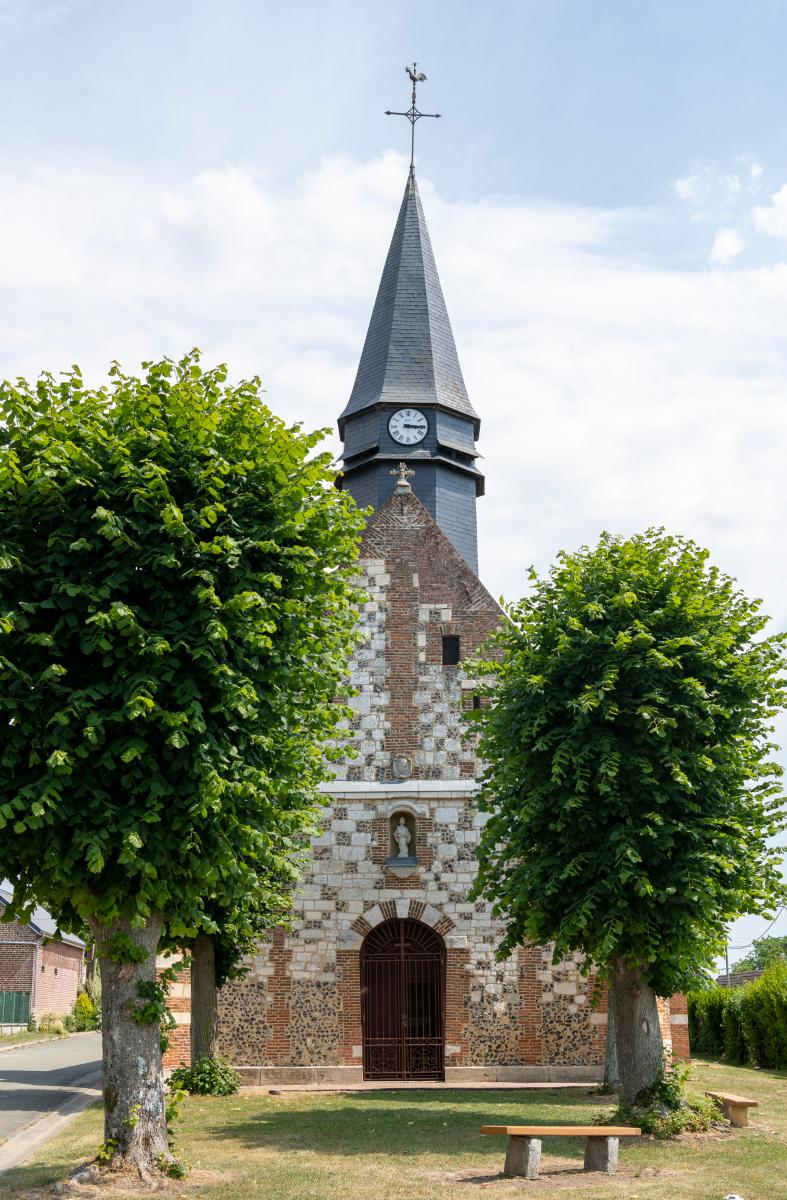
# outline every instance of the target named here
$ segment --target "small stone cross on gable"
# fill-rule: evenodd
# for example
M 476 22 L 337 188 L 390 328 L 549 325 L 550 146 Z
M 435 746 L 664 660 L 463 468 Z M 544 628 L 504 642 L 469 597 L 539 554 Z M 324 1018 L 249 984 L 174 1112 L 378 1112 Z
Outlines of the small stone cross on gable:
M 411 491 L 411 486 L 408 480 L 414 477 L 415 472 L 407 467 L 406 463 L 400 462 L 396 468 L 389 471 L 389 475 L 396 478 L 396 485 L 394 490 L 394 494 L 402 494 Z

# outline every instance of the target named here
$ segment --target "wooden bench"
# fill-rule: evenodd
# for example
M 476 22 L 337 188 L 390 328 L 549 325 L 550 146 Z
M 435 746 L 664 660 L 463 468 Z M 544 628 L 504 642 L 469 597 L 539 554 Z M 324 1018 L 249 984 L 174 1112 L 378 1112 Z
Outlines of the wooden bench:
M 717 1100 L 721 1105 L 724 1116 L 729 1120 L 732 1126 L 740 1128 L 748 1126 L 748 1108 L 758 1107 L 758 1101 L 745 1098 L 737 1095 L 713 1091 L 708 1091 L 704 1093 L 710 1098 Z
M 490 1135 L 506 1135 L 508 1139 L 506 1155 L 503 1171 L 505 1175 L 537 1179 L 540 1160 L 542 1136 L 582 1137 L 586 1138 L 584 1164 L 584 1171 L 599 1171 L 611 1174 L 617 1170 L 620 1137 L 633 1137 L 642 1135 L 638 1127 L 598 1126 L 529 1126 L 487 1125 L 482 1127 L 482 1133 Z

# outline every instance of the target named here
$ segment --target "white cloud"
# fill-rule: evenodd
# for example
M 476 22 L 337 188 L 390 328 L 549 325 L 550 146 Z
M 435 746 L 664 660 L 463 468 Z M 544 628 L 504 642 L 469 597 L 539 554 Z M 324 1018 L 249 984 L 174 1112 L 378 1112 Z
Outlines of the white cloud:
M 723 171 L 713 162 L 698 165 L 693 173 L 675 181 L 673 188 L 678 198 L 685 203 L 691 214 L 691 221 L 719 220 L 737 213 L 743 205 L 748 209 L 751 199 L 759 192 L 763 168 L 758 162 L 747 159 L 740 159 L 738 171 Z
M 696 537 L 783 621 L 787 615 L 787 566 L 782 551 L 787 439 L 784 380 L 787 375 L 787 261 L 745 270 L 733 265 L 740 235 L 726 226 L 717 236 L 714 261 L 728 264 L 724 273 L 666 268 L 639 251 L 653 214 L 563 207 L 532 201 L 447 202 L 424 181 L 421 190 L 470 394 L 480 415 L 487 495 L 479 504 L 482 575 L 495 593 L 519 594 L 530 561 L 546 567 L 559 549 L 594 539 L 602 528 L 631 532 L 658 523 Z M 311 426 L 333 424 L 349 393 L 406 175 L 403 159 L 391 154 L 370 162 L 333 158 L 284 191 L 240 164 L 212 167 L 187 182 L 141 174 L 109 161 L 0 163 L 0 316 L 4 333 L 3 376 L 78 363 L 96 380 L 116 356 L 132 369 L 141 359 L 201 346 L 208 361 L 227 360 L 235 375 L 260 373 L 274 409 Z
M 711 263 L 725 265 L 741 254 L 745 246 L 744 240 L 738 230 L 727 228 L 721 228 L 716 234 L 709 253 L 709 259 Z
M 787 237 L 787 185 L 784 185 L 775 193 L 771 197 L 768 205 L 758 206 L 754 209 L 754 219 L 755 227 L 761 232 L 769 236 L 779 238 Z

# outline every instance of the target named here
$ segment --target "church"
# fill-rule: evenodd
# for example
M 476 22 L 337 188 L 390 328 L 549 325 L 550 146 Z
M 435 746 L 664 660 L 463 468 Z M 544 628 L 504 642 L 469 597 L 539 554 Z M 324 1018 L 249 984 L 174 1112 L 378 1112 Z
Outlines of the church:
M 525 1081 L 594 1080 L 602 1078 L 607 1016 L 604 995 L 593 1004 L 594 974 L 583 975 L 578 955 L 553 965 L 550 947 L 524 946 L 504 962 L 495 956 L 503 932 L 486 901 L 468 899 L 483 818 L 474 801 L 481 767 L 462 715 L 480 703 L 465 665 L 503 617 L 500 608 L 478 578 L 476 504 L 484 492 L 484 478 L 477 465 L 480 422 L 466 389 L 415 177 L 411 165 L 350 398 L 337 420 L 344 450 L 340 486 L 372 512 L 361 545 L 358 580 L 366 596 L 358 615 L 363 636 L 351 662 L 352 719 L 341 733 L 346 754 L 334 765 L 335 777 L 327 786 L 322 834 L 313 841 L 310 864 L 296 895 L 294 926 L 261 946 L 244 980 L 227 983 L 219 993 L 219 1051 L 239 1068 L 246 1084 L 357 1082 L 361 1080 Z M 662 1038 L 679 1055 L 689 1055 L 685 999 L 661 1003 Z M 185 985 L 173 1006 L 179 1026 L 173 1061 L 187 1048 L 188 1004 Z

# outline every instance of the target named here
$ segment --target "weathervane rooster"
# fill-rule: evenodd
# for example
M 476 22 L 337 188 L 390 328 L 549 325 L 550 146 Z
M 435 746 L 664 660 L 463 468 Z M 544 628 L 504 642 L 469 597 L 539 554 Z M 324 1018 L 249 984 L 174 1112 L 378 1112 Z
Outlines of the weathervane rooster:
M 410 175 L 414 178 L 414 132 L 416 122 L 422 117 L 430 117 L 439 118 L 440 114 L 421 113 L 416 107 L 416 91 L 418 83 L 426 81 L 427 77 L 424 72 L 417 72 L 417 62 L 413 61 L 412 66 L 406 66 L 405 70 L 412 83 L 411 108 L 405 112 L 393 112 L 387 109 L 385 115 L 398 115 L 406 117 L 411 122 L 411 150 Z

